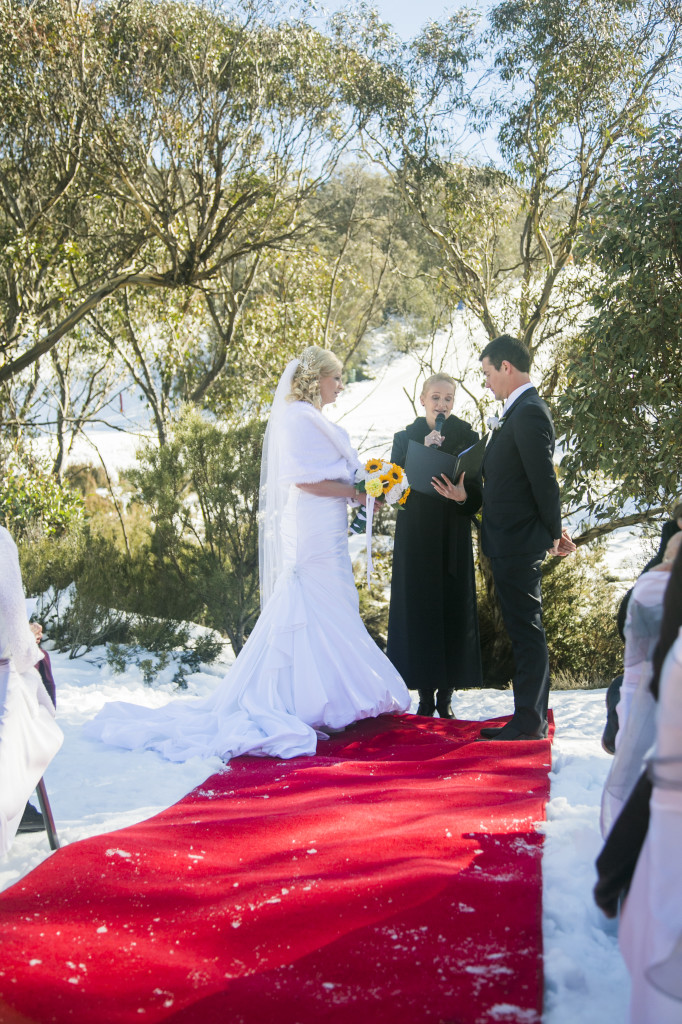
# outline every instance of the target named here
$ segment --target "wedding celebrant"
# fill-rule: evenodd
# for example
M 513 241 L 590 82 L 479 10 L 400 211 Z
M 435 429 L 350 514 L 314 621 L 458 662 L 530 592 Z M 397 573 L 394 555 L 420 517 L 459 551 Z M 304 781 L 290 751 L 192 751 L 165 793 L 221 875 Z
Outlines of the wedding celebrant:
M 412 490 L 403 510 L 396 517 L 387 653 L 409 687 L 419 692 L 418 714 L 452 718 L 451 701 L 454 688 L 481 687 L 482 677 L 471 526 L 471 518 L 481 506 L 481 481 L 466 481 L 460 503 L 443 501 L 434 491 L 431 496 Z M 454 456 L 478 441 L 478 435 L 465 421 L 453 415 L 455 380 L 441 372 L 424 381 L 420 398 L 425 414 L 394 435 L 391 461 L 404 467 L 410 439 L 426 446 L 433 445 Z M 441 430 L 436 429 L 436 418 L 442 417 Z

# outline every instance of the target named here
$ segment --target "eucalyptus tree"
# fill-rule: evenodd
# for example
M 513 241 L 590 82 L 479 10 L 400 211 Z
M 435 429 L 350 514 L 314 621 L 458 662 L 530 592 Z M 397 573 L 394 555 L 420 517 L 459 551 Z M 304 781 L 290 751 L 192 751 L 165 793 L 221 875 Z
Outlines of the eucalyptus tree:
M 414 226 L 403 211 L 390 180 L 357 161 L 347 163 L 304 202 L 301 235 L 291 244 L 259 254 L 256 274 L 238 303 L 234 301 L 236 268 L 230 264 L 202 288 L 145 291 L 126 287 L 87 316 L 87 322 L 145 397 L 160 444 L 166 443 L 169 426 L 186 403 L 206 408 L 225 421 L 237 421 L 248 411 L 254 415 L 269 402 L 281 366 L 307 344 L 320 343 L 332 348 L 350 370 L 357 367 L 365 353 L 367 333 L 394 312 L 413 308 L 414 302 L 425 304 L 422 264 L 414 236 Z M 215 377 L 209 371 L 219 355 L 223 367 Z
M 129 424 L 131 429 L 137 429 L 146 418 L 139 405 L 144 402 L 158 445 L 166 443 L 171 426 L 183 405 L 190 402 L 193 384 L 192 367 L 200 357 L 206 332 L 205 314 L 200 294 L 191 288 L 146 291 L 125 286 L 84 318 L 88 328 L 96 338 L 100 354 L 107 354 L 106 363 L 114 367 L 119 376 L 119 386 L 126 392 L 120 396 L 120 422 Z
M 43 336 L 51 323 L 59 320 L 72 298 L 77 301 L 75 279 L 86 273 L 99 242 L 97 234 L 90 236 L 86 230 L 87 196 L 92 176 L 85 159 L 90 128 L 84 84 L 89 79 L 82 48 L 82 25 L 70 5 L 43 0 L 30 5 L 0 0 L 0 101 L 3 113 L 0 126 L 0 355 L 9 363 Z M 12 417 L 21 418 L 30 408 L 41 380 L 34 366 L 32 373 L 25 376 L 21 388 L 11 394 L 5 387 L 3 397 Z M 0 371 L 3 382 L 12 375 Z
M 204 395 L 221 373 L 245 301 L 265 252 L 290 246 L 308 227 L 304 213 L 305 199 L 326 180 L 363 125 L 379 110 L 396 77 L 375 61 L 297 21 L 281 21 L 277 7 L 258 0 L 234 5 L 141 0 L 70 7 L 55 0 L 27 6 L 5 2 L 10 16 L 4 31 L 11 55 L 3 64 L 2 92 L 14 102 L 13 124 L 25 123 L 24 148 L 19 152 L 10 126 L 2 137 L 4 255 L 2 365 L 0 381 L 8 380 L 47 353 L 84 318 L 120 289 L 197 289 L 211 308 L 219 278 L 222 301 L 216 312 L 215 349 L 205 359 L 194 397 Z M 29 198 L 36 216 L 28 217 Z
M 627 150 L 594 209 L 590 235 L 583 245 L 597 269 L 588 295 L 594 312 L 575 342 L 567 360 L 566 388 L 557 401 L 565 433 L 564 487 L 572 492 L 575 503 L 595 506 L 595 534 L 606 531 L 618 508 L 630 500 L 633 518 L 661 509 L 680 491 L 682 455 L 679 415 L 682 401 L 682 119 L 678 112 L 665 118 L 641 145 Z
M 618 144 L 640 139 L 682 51 L 682 10 L 669 0 L 508 0 L 491 8 L 487 28 L 468 9 L 454 14 L 444 24 L 430 23 L 404 55 L 395 54 L 412 86 L 412 104 L 384 124 L 384 133 L 372 136 L 375 148 L 438 245 L 455 294 L 478 318 L 490 338 L 507 330 L 522 338 L 534 355 L 567 326 L 555 297 L 562 278 L 576 274 L 574 248 L 589 219 L 589 210 Z M 495 134 L 501 159 L 488 166 L 467 158 L 466 149 L 480 144 L 487 134 Z

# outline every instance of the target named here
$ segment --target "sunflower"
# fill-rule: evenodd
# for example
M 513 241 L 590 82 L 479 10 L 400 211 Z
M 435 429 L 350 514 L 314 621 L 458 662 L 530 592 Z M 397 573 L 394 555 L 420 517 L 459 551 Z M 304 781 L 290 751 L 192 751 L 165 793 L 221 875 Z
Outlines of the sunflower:
M 393 464 L 387 475 L 391 479 L 394 484 L 399 484 L 403 479 L 404 474 L 402 468 L 396 464 Z
M 403 494 L 398 501 L 398 505 L 404 505 L 412 489 L 408 486 Z
M 372 459 L 366 463 L 365 467 L 365 471 L 369 473 L 373 473 L 381 471 L 383 464 L 380 460 Z

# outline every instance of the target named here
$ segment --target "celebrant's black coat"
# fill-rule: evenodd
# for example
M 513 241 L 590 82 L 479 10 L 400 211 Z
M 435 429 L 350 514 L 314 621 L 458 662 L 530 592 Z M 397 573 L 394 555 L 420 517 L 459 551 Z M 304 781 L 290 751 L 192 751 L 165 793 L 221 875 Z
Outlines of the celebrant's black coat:
M 481 507 L 481 480 L 466 481 L 467 501 L 461 505 L 439 497 L 434 490 L 434 497 L 411 491 L 405 505 L 397 514 L 389 617 L 387 654 L 410 688 L 425 691 L 482 686 L 482 678 L 470 517 Z M 451 415 L 445 421 L 442 432 L 445 438 L 441 450 L 457 455 L 478 440 L 478 434 L 463 420 Z M 391 461 L 404 467 L 409 440 L 422 443 L 430 430 L 423 416 L 394 436 Z

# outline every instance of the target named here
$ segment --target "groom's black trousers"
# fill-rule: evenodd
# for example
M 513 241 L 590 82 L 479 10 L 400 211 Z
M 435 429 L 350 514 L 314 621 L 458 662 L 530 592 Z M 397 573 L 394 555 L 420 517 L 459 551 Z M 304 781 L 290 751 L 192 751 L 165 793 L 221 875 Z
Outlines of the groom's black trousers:
M 515 667 L 513 681 L 515 711 L 512 721 L 521 732 L 532 734 L 546 734 L 549 690 L 549 664 L 546 638 L 542 622 L 541 567 L 546 551 L 528 555 L 512 555 L 491 558 L 493 576 L 505 626 L 511 640 Z

